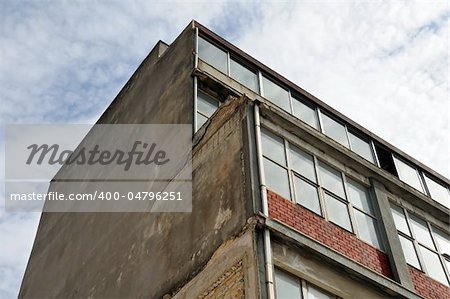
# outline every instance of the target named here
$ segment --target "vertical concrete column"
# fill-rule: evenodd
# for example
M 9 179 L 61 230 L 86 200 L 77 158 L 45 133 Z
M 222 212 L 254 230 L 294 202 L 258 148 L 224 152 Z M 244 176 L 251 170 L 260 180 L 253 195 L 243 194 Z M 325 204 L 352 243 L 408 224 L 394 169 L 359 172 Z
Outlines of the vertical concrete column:
M 406 261 L 404 256 L 402 250 L 396 227 L 395 226 L 394 220 L 390 210 L 390 204 L 388 198 L 387 192 L 384 185 L 375 180 L 371 179 L 371 187 L 372 197 L 376 199 L 379 217 L 379 225 L 381 234 L 384 241 L 385 248 L 389 259 L 394 278 L 398 282 L 405 287 L 411 290 L 414 290 L 414 288 Z

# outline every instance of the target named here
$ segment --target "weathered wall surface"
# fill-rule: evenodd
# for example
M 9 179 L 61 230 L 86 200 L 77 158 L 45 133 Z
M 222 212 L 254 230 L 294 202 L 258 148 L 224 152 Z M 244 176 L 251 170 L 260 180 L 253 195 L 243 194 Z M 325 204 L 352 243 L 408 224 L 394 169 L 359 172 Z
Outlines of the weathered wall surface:
M 183 299 L 202 298 L 206 299 L 217 298 L 259 298 L 256 255 L 255 257 L 256 247 L 254 225 L 249 225 L 239 236 L 222 244 L 214 254 L 204 269 L 176 294 L 172 299 Z
M 24 278 L 19 298 L 159 298 L 180 288 L 204 267 L 215 251 L 224 241 L 239 233 L 245 224 L 248 213 L 244 196 L 244 186 L 246 179 L 244 174 L 242 124 L 245 120 L 247 107 L 240 100 L 222 107 L 213 121 L 201 133 L 193 150 L 193 213 L 46 213 L 42 215 L 32 253 Z M 193 30 L 188 27 L 155 63 L 154 55 L 143 63 L 101 118 L 99 123 L 192 123 L 193 85 L 191 74 L 193 66 Z

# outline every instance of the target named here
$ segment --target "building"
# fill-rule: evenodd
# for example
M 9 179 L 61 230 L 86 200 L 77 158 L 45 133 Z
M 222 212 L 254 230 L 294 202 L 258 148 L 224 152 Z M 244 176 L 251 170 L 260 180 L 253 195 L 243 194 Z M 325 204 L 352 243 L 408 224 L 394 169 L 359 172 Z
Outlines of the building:
M 193 213 L 94 213 L 43 213 L 19 297 L 24 298 L 372 298 L 450 298 L 449 180 L 370 132 L 196 22 L 192 21 L 170 46 L 159 41 L 102 116 L 98 123 L 193 123 Z

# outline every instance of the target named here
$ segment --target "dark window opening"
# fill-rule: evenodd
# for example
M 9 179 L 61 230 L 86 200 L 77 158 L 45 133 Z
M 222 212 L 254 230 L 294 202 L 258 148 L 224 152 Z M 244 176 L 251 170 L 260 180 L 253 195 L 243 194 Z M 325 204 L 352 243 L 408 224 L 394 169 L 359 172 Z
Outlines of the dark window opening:
M 390 151 L 376 144 L 375 143 L 375 147 L 380 166 L 380 168 L 381 168 L 387 171 L 397 177 L 398 177 L 398 174 L 396 170 L 392 154 Z

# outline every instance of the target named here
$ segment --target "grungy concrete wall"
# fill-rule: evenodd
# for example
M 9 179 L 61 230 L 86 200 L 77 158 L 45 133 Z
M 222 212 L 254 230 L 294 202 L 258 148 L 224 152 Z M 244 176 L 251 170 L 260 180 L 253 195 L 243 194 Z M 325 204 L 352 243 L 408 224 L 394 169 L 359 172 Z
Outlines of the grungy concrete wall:
M 216 250 L 224 241 L 239 233 L 246 222 L 249 207 L 246 203 L 244 187 L 246 183 L 243 156 L 244 146 L 242 126 L 246 121 L 248 107 L 241 99 L 223 105 L 206 127 L 199 132 L 193 151 L 193 213 L 46 213 L 42 215 L 32 252 L 19 294 L 19 298 L 160 298 L 166 294 L 172 294 L 183 286 L 203 268 Z M 191 74 L 193 67 L 194 30 L 189 26 L 162 55 L 158 60 L 151 54 L 142 64 L 100 119 L 98 123 L 192 123 L 193 107 L 193 80 Z
M 172 299 L 182 299 L 203 298 L 207 299 L 214 298 L 260 298 L 259 293 L 259 289 L 258 272 L 256 258 L 255 222 L 252 222 L 237 238 L 228 240 L 220 246 L 211 258 L 205 268 L 180 290 L 176 294 Z

